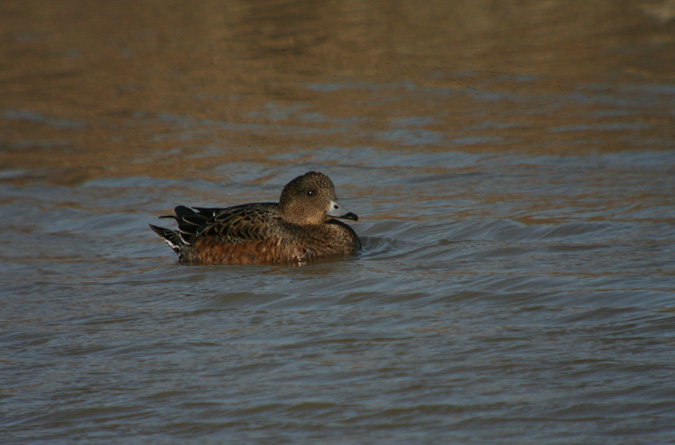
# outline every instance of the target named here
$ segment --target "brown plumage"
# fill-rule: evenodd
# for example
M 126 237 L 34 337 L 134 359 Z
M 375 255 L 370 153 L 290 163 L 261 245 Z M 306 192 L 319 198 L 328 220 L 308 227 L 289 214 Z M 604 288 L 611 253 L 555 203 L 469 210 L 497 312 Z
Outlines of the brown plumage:
M 358 219 L 355 214 L 343 210 L 336 199 L 334 185 L 328 176 L 318 172 L 309 172 L 294 179 L 283 188 L 279 203 L 253 203 L 224 208 L 190 208 L 182 206 L 175 207 L 175 215 L 164 217 L 173 218 L 178 222 L 178 231 L 149 225 L 178 255 L 182 264 L 305 264 L 322 258 L 343 256 L 355 253 L 361 248 L 361 242 L 351 227 L 333 218 Z

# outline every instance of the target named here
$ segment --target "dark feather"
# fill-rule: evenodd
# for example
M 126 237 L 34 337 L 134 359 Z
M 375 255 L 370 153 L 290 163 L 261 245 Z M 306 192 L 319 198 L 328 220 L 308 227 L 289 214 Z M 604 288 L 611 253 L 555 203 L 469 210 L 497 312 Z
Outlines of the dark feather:
M 153 225 L 150 225 L 151 229 L 161 237 L 175 252 L 180 254 L 181 247 L 183 247 L 190 244 L 186 242 L 178 231 L 173 230 Z
M 178 222 L 178 231 L 172 231 L 171 236 L 155 231 L 166 240 L 175 242 L 177 237 L 186 244 L 190 244 L 193 237 L 213 237 L 218 239 L 222 242 L 233 244 L 246 240 L 263 240 L 269 237 L 269 222 L 279 218 L 276 213 L 277 203 L 256 203 L 223 208 L 208 208 L 179 206 L 175 208 L 175 214 L 173 218 Z

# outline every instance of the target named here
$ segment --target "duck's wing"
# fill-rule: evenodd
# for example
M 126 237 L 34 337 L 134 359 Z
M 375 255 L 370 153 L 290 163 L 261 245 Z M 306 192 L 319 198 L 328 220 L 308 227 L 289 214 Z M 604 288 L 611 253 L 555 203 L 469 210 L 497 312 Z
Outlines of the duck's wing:
M 255 203 L 223 208 L 208 208 L 179 206 L 175 208 L 175 215 L 168 216 L 177 220 L 181 237 L 211 237 L 227 243 L 233 244 L 248 240 L 264 240 L 274 235 L 273 231 L 278 217 L 276 213 L 277 203 Z

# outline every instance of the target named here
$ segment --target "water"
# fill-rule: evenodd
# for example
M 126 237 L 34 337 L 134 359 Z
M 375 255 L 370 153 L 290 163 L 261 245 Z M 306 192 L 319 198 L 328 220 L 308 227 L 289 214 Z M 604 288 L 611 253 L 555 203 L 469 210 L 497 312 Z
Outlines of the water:
M 508 443 L 669 443 L 675 435 L 675 298 L 673 109 L 672 2 L 524 2 L 521 10 L 486 2 L 455 2 L 422 7 L 406 2 L 313 4 L 266 1 L 167 7 L 153 2 L 86 9 L 77 0 L 57 3 L 5 2 L 1 7 L 0 202 L 3 218 L 0 314 L 0 437 L 3 443 L 79 442 Z M 179 267 L 174 253 L 146 227 L 177 204 L 212 206 L 275 200 L 286 181 L 309 170 L 321 170 L 333 178 L 341 204 L 361 217 L 353 226 L 365 244 L 359 256 L 302 267 L 240 266 Z

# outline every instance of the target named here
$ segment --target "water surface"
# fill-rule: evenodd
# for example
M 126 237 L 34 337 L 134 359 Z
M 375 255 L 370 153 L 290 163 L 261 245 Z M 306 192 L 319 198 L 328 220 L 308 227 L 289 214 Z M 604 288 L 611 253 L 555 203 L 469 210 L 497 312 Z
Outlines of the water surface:
M 672 1 L 521 2 L 518 7 L 487 1 L 417 2 L 203 2 L 189 6 L 149 1 L 86 6 L 76 0 L 50 3 L 31 1 L 3 3 L 0 54 L 0 208 L 3 215 L 0 314 L 0 434 L 3 443 L 140 442 L 447 443 L 668 443 L 675 433 L 675 248 L 675 199 L 673 7 Z M 177 205 L 219 206 L 277 199 L 284 184 L 311 169 L 331 175 L 342 204 L 361 218 L 353 225 L 365 247 L 358 256 L 301 267 L 243 266 L 180 267 L 173 252 L 146 227 Z

